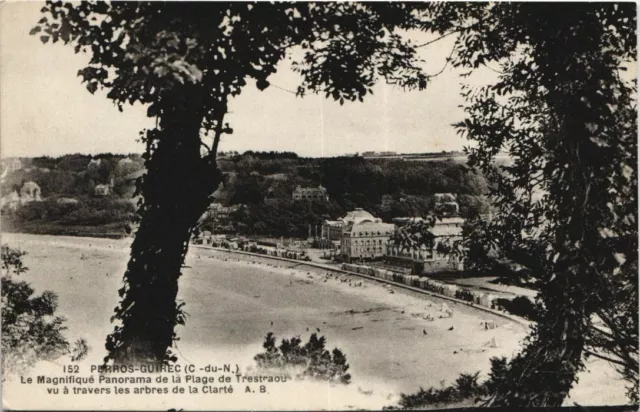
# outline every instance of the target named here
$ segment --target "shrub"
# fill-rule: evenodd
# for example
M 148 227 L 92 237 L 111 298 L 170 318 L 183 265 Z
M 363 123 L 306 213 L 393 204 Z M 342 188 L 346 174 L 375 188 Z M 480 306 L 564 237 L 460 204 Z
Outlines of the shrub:
M 503 309 L 513 315 L 522 317 L 529 320 L 534 321 L 538 320 L 540 310 L 538 306 L 529 299 L 523 296 L 519 296 L 511 300 L 502 298 L 496 299 L 495 304 L 498 307 Z
M 475 403 L 478 398 L 486 394 L 486 389 L 485 385 L 478 382 L 479 372 L 473 374 L 460 374 L 453 386 L 444 386 L 439 389 L 432 387 L 426 390 L 422 388 L 416 393 L 412 394 L 401 394 L 399 404 L 400 408 L 407 409 L 415 409 L 438 405 L 442 405 L 462 403 Z
M 315 333 L 311 335 L 308 342 L 303 346 L 300 337 L 294 337 L 290 339 L 283 339 L 280 346 L 276 347 L 276 337 L 270 331 L 265 338 L 263 345 L 265 351 L 253 357 L 259 368 L 268 372 L 283 372 L 297 379 L 311 379 L 346 384 L 350 383 L 351 376 L 347 371 L 349 367 L 344 353 L 336 348 L 331 352 L 325 349 L 326 341 L 324 336 L 318 337 Z
M 490 359 L 491 365 L 491 370 L 486 381 L 479 383 L 479 372 L 472 374 L 462 374 L 458 377 L 453 385 L 445 386 L 443 381 L 441 389 L 432 387 L 426 390 L 422 388 L 417 392 L 413 394 L 401 394 L 398 406 L 385 407 L 384 409 L 430 409 L 450 406 L 454 405 L 459 406 L 486 406 L 491 394 L 495 392 L 499 387 L 507 382 L 508 378 L 509 365 L 505 357 L 497 358 L 495 357 Z
M 55 199 L 51 198 L 40 202 L 31 202 L 23 205 L 15 211 L 15 217 L 18 222 L 58 222 L 65 225 L 81 225 L 94 226 L 115 223 L 129 223 L 133 218 L 135 211 L 135 206 L 129 201 L 125 200 L 101 198 L 97 199 L 86 199 L 77 203 L 60 203 Z
M 488 393 L 496 393 L 497 390 L 504 385 L 508 384 L 508 377 L 509 367 L 508 362 L 506 357 L 502 357 L 498 358 L 495 357 L 490 359 L 491 365 L 491 371 L 488 379 L 485 383 L 486 388 Z
M 3 382 L 10 374 L 22 374 L 39 360 L 53 360 L 65 355 L 71 355 L 72 361 L 79 361 L 85 356 L 89 349 L 85 341 L 79 338 L 73 346 L 69 344 L 63 335 L 65 319 L 56 315 L 58 296 L 50 291 L 45 291 L 39 296 L 34 296 L 34 290 L 27 282 L 14 280 L 14 276 L 18 276 L 29 270 L 22 263 L 22 257 L 25 253 L 3 245 L 1 249 L 2 255 L 1 295 L 2 301 L 2 352 Z

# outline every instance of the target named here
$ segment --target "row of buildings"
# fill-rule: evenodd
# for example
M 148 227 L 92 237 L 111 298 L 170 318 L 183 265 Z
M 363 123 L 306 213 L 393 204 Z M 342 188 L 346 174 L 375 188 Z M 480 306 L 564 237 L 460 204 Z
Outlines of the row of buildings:
M 317 225 L 314 233 L 309 225 L 309 240 L 313 239 L 314 247 L 332 250 L 328 253 L 346 262 L 385 260 L 388 264 L 404 267 L 411 267 L 422 272 L 453 271 L 462 269 L 461 263 L 454 256 L 438 253 L 438 245 L 444 242 L 450 244 L 462 238 L 462 226 L 465 220 L 459 217 L 459 208 L 455 195 L 448 193 L 434 194 L 435 203 L 434 208 L 442 218 L 436 221 L 434 226 L 428 229 L 435 238 L 433 248 L 424 246 L 413 248 L 399 245 L 394 240 L 399 231 L 410 221 L 419 221 L 421 218 L 397 218 L 391 223 L 384 222 L 361 208 L 349 212 L 342 218 L 335 220 L 324 220 L 319 234 Z M 313 200 L 328 200 L 326 189 L 322 186 L 314 187 L 304 187 L 298 186 L 293 193 L 294 200 L 304 201 Z M 213 203 L 206 215 L 219 224 L 229 220 L 231 214 L 236 211 L 239 205 L 226 207 L 218 203 Z
M 465 220 L 457 216 L 458 206 L 449 196 L 444 196 L 441 202 L 435 203 L 439 208 L 443 203 L 447 203 L 449 212 L 446 217 L 437 220 L 429 230 L 435 238 L 433 247 L 428 248 L 424 245 L 418 248 L 411 248 L 400 245 L 393 241 L 398 231 L 410 221 L 418 222 L 422 218 L 396 218 L 393 223 L 386 223 L 360 208 L 350 212 L 342 218 L 334 221 L 327 220 L 322 223 L 321 238 L 330 244 L 339 245 L 339 255 L 342 260 L 347 262 L 382 259 L 404 266 L 420 267 L 421 272 L 453 271 L 462 269 L 462 263 L 455 256 L 438 253 L 438 245 L 445 242 L 450 245 L 454 242 L 462 239 L 462 226 Z

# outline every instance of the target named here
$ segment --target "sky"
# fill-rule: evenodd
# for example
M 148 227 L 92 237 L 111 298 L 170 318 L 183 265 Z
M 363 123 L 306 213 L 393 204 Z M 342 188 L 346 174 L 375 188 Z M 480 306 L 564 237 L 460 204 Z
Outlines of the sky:
M 303 156 L 332 156 L 369 151 L 395 151 L 401 153 L 459 150 L 470 143 L 457 136 L 452 124 L 462 119 L 459 72 L 449 66 L 427 86 L 426 90 L 409 92 L 381 83 L 364 102 L 347 102 L 342 106 L 321 96 L 311 95 L 301 98 L 281 89 L 296 90 L 301 80 L 284 62 L 269 80 L 273 86 L 261 92 L 250 81 L 242 94 L 231 102 L 228 120 L 235 133 L 222 139 L 220 150 L 260 150 L 293 151 Z M 91 95 L 81 83 L 77 73 L 88 62 L 88 55 L 74 54 L 72 46 L 42 44 L 36 36 L 29 36 L 29 31 L 39 19 L 40 2 L 11 2 L 0 3 L 0 153 L 2 157 L 25 156 L 57 156 L 70 153 L 96 154 L 105 152 L 120 153 L 140 153 L 145 149 L 137 139 L 139 131 L 153 124 L 142 105 L 127 106 L 121 114 L 102 90 Z M 453 45 L 452 36 L 420 49 L 426 73 L 437 73 L 442 69 Z

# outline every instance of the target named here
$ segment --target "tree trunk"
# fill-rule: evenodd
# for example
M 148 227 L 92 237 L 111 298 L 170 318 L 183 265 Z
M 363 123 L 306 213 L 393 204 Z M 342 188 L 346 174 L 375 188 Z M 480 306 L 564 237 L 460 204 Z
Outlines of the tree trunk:
M 555 295 L 551 297 L 547 296 L 546 303 L 550 305 L 552 300 L 558 301 L 552 306 L 560 311 L 552 313 L 546 312 L 544 317 L 534 327 L 534 332 L 525 342 L 523 350 L 510 361 L 508 374 L 501 378 L 489 406 L 496 407 L 523 408 L 540 407 L 561 407 L 575 381 L 575 376 L 584 366 L 582 360 L 588 319 L 587 321 L 584 305 L 567 291 L 549 288 L 541 292 Z
M 121 326 L 116 326 L 113 333 L 108 337 L 106 346 L 109 354 L 104 361 L 112 360 L 117 364 L 162 363 L 173 359 L 169 349 L 175 337 L 174 326 L 184 323 L 184 316 L 176 300 L 179 278 L 193 228 L 210 203 L 209 197 L 216 189 L 222 179 L 214 160 L 202 158 L 200 151 L 201 101 L 189 94 L 185 93 L 170 98 L 172 105 L 162 109 L 159 129 L 149 131 L 147 135 L 147 173 L 140 188 L 145 203 L 139 209 L 140 224 L 131 248 L 131 256 L 124 278 L 125 285 L 119 292 L 122 299 L 113 318 L 121 320 Z

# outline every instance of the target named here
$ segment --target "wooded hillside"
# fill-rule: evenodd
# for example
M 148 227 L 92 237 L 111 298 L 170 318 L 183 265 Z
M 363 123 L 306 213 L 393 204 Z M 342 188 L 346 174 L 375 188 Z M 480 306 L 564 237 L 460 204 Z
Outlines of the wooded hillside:
M 319 225 L 324 219 L 336 219 L 359 206 L 388 222 L 394 217 L 423 215 L 433 209 L 432 195 L 436 193 L 451 193 L 456 194 L 462 217 L 489 211 L 487 197 L 488 181 L 462 163 L 451 161 L 415 162 L 398 159 L 365 159 L 361 157 L 301 158 L 290 152 L 248 152 L 242 154 L 233 153 L 223 154 L 220 165 L 226 179 L 214 195 L 214 201 L 224 206 L 242 205 L 230 218 L 231 224 L 217 228 L 221 232 L 253 235 L 307 237 L 309 225 Z M 2 182 L 2 192 L 5 196 L 15 190 L 19 192 L 23 182 L 33 181 L 41 187 L 42 201 L 23 204 L 15 210 L 10 210 L 4 205 L 3 220 L 7 230 L 43 233 L 74 234 L 107 232 L 111 235 L 125 235 L 135 208 L 135 181 L 144 171 L 140 157 L 108 154 L 93 156 L 74 154 L 56 158 L 46 157 L 21 159 L 25 167 L 7 174 Z M 293 200 L 292 193 L 298 187 L 325 187 L 330 200 Z M 108 195 L 97 196 L 95 191 L 98 185 L 110 186 Z M 204 221 L 205 230 L 212 226 L 212 222 Z

